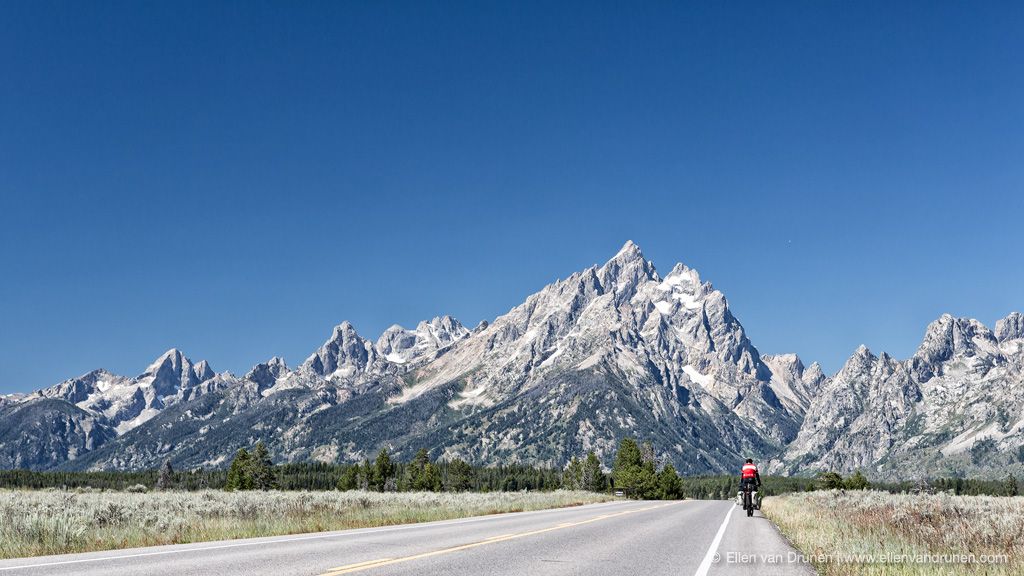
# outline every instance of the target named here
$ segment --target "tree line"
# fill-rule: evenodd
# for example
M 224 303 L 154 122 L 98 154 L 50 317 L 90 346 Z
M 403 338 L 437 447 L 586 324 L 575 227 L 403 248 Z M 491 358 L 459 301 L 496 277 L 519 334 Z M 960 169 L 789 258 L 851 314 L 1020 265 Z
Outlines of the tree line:
M 410 461 L 396 461 L 385 447 L 373 458 L 350 464 L 303 462 L 274 465 L 267 447 L 262 443 L 237 451 L 228 469 L 174 470 L 169 460 L 159 469 L 130 472 L 39 472 L 23 470 L 0 470 L 0 488 L 90 488 L 103 490 L 154 489 L 196 490 L 207 489 L 242 490 L 336 490 L 488 492 L 503 491 L 571 489 L 620 493 L 626 497 L 649 499 L 732 499 L 738 490 L 738 475 L 680 476 L 670 462 L 658 463 L 652 443 L 624 437 L 615 452 L 611 470 L 607 472 L 595 452 L 573 457 L 563 469 L 522 465 L 476 466 L 458 458 L 432 460 L 426 449 L 420 449 Z M 871 483 L 858 471 L 845 478 L 834 472 L 826 472 L 814 477 L 763 476 L 762 492 L 768 496 L 793 492 L 826 489 L 874 489 L 898 493 L 902 492 L 937 491 L 968 495 L 1018 495 L 1017 478 L 1009 476 L 1004 480 L 942 478 L 926 482 Z

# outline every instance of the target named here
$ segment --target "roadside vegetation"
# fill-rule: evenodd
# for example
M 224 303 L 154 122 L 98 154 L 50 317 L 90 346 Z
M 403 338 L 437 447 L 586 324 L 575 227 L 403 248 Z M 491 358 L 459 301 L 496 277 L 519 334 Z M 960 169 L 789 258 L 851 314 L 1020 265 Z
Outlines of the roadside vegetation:
M 309 492 L 301 491 L 224 491 L 220 490 L 143 492 L 117 492 L 82 489 L 75 491 L 45 490 L 0 490 L 0 558 L 68 553 L 119 548 L 324 531 L 450 519 L 470 516 L 571 506 L 611 500 L 610 495 L 581 491 L 463 493 L 336 491 Z
M 1024 497 L 958 496 L 948 492 L 895 494 L 874 490 L 828 490 L 793 494 L 765 500 L 762 510 L 824 576 L 862 576 L 963 575 L 968 574 L 1007 575 L 1024 573 Z

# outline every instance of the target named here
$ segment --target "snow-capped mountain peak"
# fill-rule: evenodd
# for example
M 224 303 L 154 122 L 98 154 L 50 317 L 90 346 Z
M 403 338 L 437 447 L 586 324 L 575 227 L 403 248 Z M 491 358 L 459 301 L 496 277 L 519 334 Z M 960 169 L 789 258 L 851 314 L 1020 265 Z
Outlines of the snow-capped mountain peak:
M 377 351 L 389 362 L 403 366 L 433 359 L 439 353 L 461 340 L 469 336 L 470 332 L 456 319 L 447 315 L 434 318 L 428 321 L 421 321 L 414 330 L 408 330 L 398 325 L 391 326 L 381 335 L 376 344 Z
M 140 376 L 129 378 L 115 375 L 105 370 L 95 370 L 79 377 L 67 380 L 55 386 L 37 392 L 31 397 L 62 399 L 95 416 L 95 425 L 108 426 L 120 435 L 146 422 L 168 405 L 193 398 L 199 385 L 214 378 L 215 374 L 205 361 L 195 365 L 178 349 L 170 349 L 152 362 Z
M 326 342 L 304 362 L 301 369 L 326 378 L 348 378 L 366 370 L 378 360 L 378 354 L 371 343 L 359 335 L 350 322 L 344 321 L 333 329 L 331 338 Z

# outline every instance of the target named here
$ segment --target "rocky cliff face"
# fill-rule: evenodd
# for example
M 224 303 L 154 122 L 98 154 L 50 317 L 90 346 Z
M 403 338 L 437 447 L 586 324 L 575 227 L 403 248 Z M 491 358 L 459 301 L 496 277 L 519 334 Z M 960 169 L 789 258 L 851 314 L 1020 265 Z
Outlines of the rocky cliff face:
M 1021 469 L 1020 448 L 1024 443 L 1024 345 L 1020 328 L 1021 314 L 1015 313 L 998 322 L 995 333 L 976 320 L 945 315 L 929 325 L 921 345 L 911 358 L 899 361 L 883 353 L 877 356 L 861 346 L 812 401 L 797 437 L 771 466 L 773 470 L 793 473 L 831 469 L 845 471 L 860 469 L 875 477 L 908 478 L 987 473 Z
M 49 469 L 67 462 L 102 446 L 116 437 L 114 429 L 100 421 L 97 417 L 65 401 L 39 397 L 34 397 L 0 407 L 0 469 Z

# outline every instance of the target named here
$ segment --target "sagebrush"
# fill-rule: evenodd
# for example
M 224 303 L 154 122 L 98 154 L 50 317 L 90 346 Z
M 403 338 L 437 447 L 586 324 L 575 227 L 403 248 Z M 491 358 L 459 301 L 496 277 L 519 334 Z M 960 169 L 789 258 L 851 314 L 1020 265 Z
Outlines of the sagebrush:
M 824 558 L 814 565 L 824 576 L 903 575 L 959 575 L 963 574 L 1014 575 L 1024 573 L 1024 497 L 960 496 L 949 494 L 894 494 L 867 490 L 800 493 L 765 499 L 762 510 L 803 554 Z M 974 556 L 973 564 L 943 556 Z M 910 559 L 921 557 L 926 561 L 915 562 Z M 984 556 L 996 563 L 983 563 Z
M 130 547 L 300 533 L 448 519 L 476 515 L 560 507 L 610 500 L 610 496 L 580 491 L 467 493 L 442 493 L 420 492 L 382 493 L 361 491 L 297 492 L 129 492 L 0 490 L 0 558 L 6 558 Z

